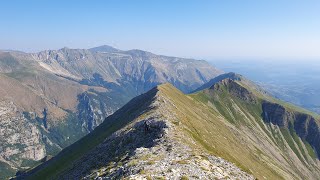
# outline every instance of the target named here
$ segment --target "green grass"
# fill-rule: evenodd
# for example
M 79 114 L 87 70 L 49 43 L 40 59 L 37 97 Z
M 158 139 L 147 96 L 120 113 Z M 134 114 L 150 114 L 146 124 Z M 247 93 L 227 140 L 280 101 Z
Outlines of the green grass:
M 217 112 L 223 116 L 225 120 L 229 122 L 238 129 L 242 129 L 241 126 L 245 127 L 253 132 L 257 131 L 257 127 L 261 127 L 264 132 L 286 155 L 285 141 L 303 163 L 304 161 L 302 145 L 296 138 L 295 133 L 290 134 L 289 129 L 283 129 L 279 132 L 262 120 L 262 104 L 263 100 L 269 100 L 274 103 L 272 97 L 268 98 L 255 89 L 250 89 L 256 97 L 255 103 L 248 102 L 230 94 L 228 89 L 222 86 L 219 91 L 207 90 L 189 95 L 192 99 L 183 97 L 183 94 L 165 85 L 162 90 L 174 103 L 182 114 L 179 118 L 181 122 L 185 132 L 189 134 L 198 144 L 212 154 L 222 157 L 227 160 L 234 163 L 243 170 L 253 174 L 256 178 L 263 179 L 266 177 L 269 179 L 287 179 L 291 176 L 282 176 L 281 170 L 287 168 L 282 163 L 266 154 L 262 151 L 256 151 L 256 148 L 251 148 L 240 144 L 244 143 L 238 139 L 222 121 L 217 119 Z M 247 118 L 240 114 L 232 107 L 232 103 L 236 103 L 237 105 Z M 264 158 L 265 162 L 260 162 L 258 156 L 270 157 Z M 267 140 L 264 134 L 257 137 L 263 140 Z M 295 163 L 291 165 L 292 172 L 296 171 Z M 291 111 L 293 106 L 284 106 Z M 214 107 L 207 106 L 209 101 Z M 265 148 L 258 144 L 260 150 Z M 286 159 L 292 158 L 287 154 Z M 247 88 L 249 87 L 243 84 L 243 87 Z M 226 111 L 228 107 L 231 111 Z M 304 112 L 302 109 L 298 112 Z M 296 173 L 301 175 L 300 171 Z M 282 138 L 281 134 L 283 135 L 284 139 Z M 250 134 L 252 132 L 246 132 Z
M 292 124 L 294 122 L 289 122 L 291 123 L 286 131 L 284 129 L 280 130 L 284 133 L 285 138 L 289 145 L 292 149 L 297 155 L 302 162 L 304 162 L 302 156 L 301 158 L 301 154 L 305 159 L 307 159 L 307 155 L 310 155 L 313 159 L 317 158 L 317 157 L 313 149 L 308 142 L 302 141 L 307 148 L 308 153 L 307 151 L 306 153 L 303 147 L 303 146 L 299 137 L 295 131 Z M 254 90 L 248 86 L 238 82 L 238 83 L 254 92 L 255 95 L 261 99 L 264 99 L 274 103 L 279 104 L 285 107 L 286 111 L 305 114 L 312 116 L 316 119 L 320 119 L 320 115 L 305 109 L 289 103 L 280 100 L 272 97 L 270 96 L 263 95 L 259 92 Z M 293 142 L 295 142 L 297 145 L 301 153 L 298 153 L 298 149 L 295 147 Z M 316 121 L 318 125 L 320 125 L 320 121 Z M 287 131 L 288 129 L 289 133 L 288 135 Z
M 262 100 L 259 96 L 256 103 L 250 103 L 229 94 L 227 89 L 223 87 L 221 91 L 217 92 L 207 91 L 186 95 L 168 84 L 158 86 L 159 93 L 173 102 L 174 106 L 167 102 L 168 114 L 176 114 L 172 121 L 177 122 L 175 127 L 188 138 L 182 140 L 190 146 L 196 149 L 204 150 L 211 154 L 224 158 L 228 161 L 232 162 L 246 172 L 251 173 L 256 177 L 260 179 L 268 178 L 269 179 L 282 179 L 291 177 L 284 177 L 282 173 L 286 167 L 274 158 L 263 151 L 264 146 L 257 144 L 244 144 L 253 142 L 247 139 L 246 133 L 264 140 L 268 137 L 284 151 L 285 149 L 284 143 L 279 133 L 272 127 L 261 120 L 262 109 L 261 104 Z M 72 167 L 72 162 L 77 159 L 100 143 L 111 134 L 136 118 L 146 116 L 140 112 L 151 113 L 150 109 L 146 112 L 144 107 L 145 101 L 152 99 L 155 93 L 154 93 L 126 106 L 114 115 L 108 118 L 108 124 L 106 121 L 87 136 L 60 153 L 55 160 L 50 162 L 49 166 L 42 169 L 30 178 L 37 179 L 45 179 L 49 177 L 55 177 Z M 302 146 L 297 139 L 294 132 L 291 133 L 288 129 L 282 129 L 281 132 L 291 148 L 301 160 L 305 153 L 301 155 L 299 151 L 304 152 Z M 248 119 L 234 109 L 231 103 L 236 103 Z M 312 154 L 312 150 L 311 145 L 307 146 L 308 154 Z M 261 127 L 267 136 L 262 133 L 255 133 L 261 130 L 257 127 Z M 264 162 L 259 161 L 261 156 L 266 157 Z M 294 169 L 295 165 L 291 164 L 291 168 Z M 230 108 L 230 113 L 225 109 Z M 224 118 L 219 118 L 220 113 Z M 208 105 L 209 101 L 213 106 Z M 297 148 L 294 144 L 297 143 Z M 290 159 L 290 157 L 285 158 Z
M 217 109 L 220 109 L 216 106 L 217 100 L 225 100 L 221 97 L 216 97 L 204 95 L 203 92 L 192 94 L 188 98 L 180 92 L 168 86 L 164 86 L 161 92 L 171 99 L 178 108 L 177 112 L 178 114 L 178 118 L 185 128 L 183 130 L 196 141 L 198 145 L 188 144 L 191 146 L 196 146 L 195 148 L 201 147 L 205 149 L 211 154 L 222 157 L 227 160 L 234 163 L 243 170 L 249 173 L 253 173 L 258 177 L 263 178 L 261 174 L 272 179 L 283 179 L 273 169 L 265 164 L 260 164 L 255 158 L 251 151 L 241 144 L 238 139 L 224 123 L 217 119 L 217 112 L 211 107 L 206 104 L 209 101 L 213 102 Z M 225 112 L 224 110 L 225 102 L 221 102 L 221 111 Z M 238 122 L 243 122 L 240 118 Z M 225 98 L 227 98 L 227 94 L 225 94 Z M 232 117 L 226 115 L 228 118 Z M 258 171 L 259 174 L 254 173 Z M 197 97 L 198 93 L 200 97 Z M 179 112 L 183 112 L 180 115 Z
M 290 147 L 300 160 L 302 162 L 304 162 L 302 157 L 301 156 L 301 155 L 295 145 L 294 140 L 291 135 L 288 129 L 280 128 L 281 132 L 284 137 L 286 141 Z
M 314 159 L 318 158 L 317 157 L 316 153 L 314 149 L 312 147 L 308 142 L 304 142 L 304 144 L 305 144 L 309 155 Z
M 296 143 L 298 145 L 299 149 L 302 154 L 305 160 L 306 159 L 307 161 L 308 157 L 307 159 L 307 154 L 304 149 L 302 143 L 301 145 L 301 140 L 296 133 L 292 125 L 289 126 L 289 131 L 293 139 Z

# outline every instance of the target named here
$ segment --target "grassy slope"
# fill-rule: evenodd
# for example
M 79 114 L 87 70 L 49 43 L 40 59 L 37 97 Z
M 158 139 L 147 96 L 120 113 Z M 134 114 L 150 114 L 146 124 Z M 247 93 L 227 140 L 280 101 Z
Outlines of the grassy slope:
M 293 155 L 285 152 L 290 147 L 296 152 L 302 152 L 295 158 L 299 160 L 307 157 L 310 153 L 310 146 L 302 144 L 302 141 L 291 132 L 287 133 L 265 124 L 261 118 L 261 99 L 255 104 L 247 103 L 228 94 L 227 89 L 220 93 L 213 96 L 203 91 L 195 94 L 187 95 L 184 94 L 169 84 L 158 86 L 159 91 L 175 105 L 170 106 L 172 112 L 176 114 L 177 121 L 181 122 L 181 130 L 185 133 L 186 137 L 190 137 L 198 143 L 194 144 L 186 140 L 192 147 L 204 149 L 211 153 L 234 163 L 239 167 L 260 179 L 266 178 L 271 179 L 304 178 L 304 176 L 299 170 L 300 166 L 293 164 L 297 161 L 291 161 Z M 97 145 L 114 132 L 133 120 L 145 109 L 155 94 L 154 90 L 145 95 L 136 98 L 109 118 L 101 125 L 90 134 L 68 148 L 64 150 L 54 159 L 48 162 L 48 165 L 40 168 L 30 179 L 43 179 L 55 177 L 72 166 L 72 162 Z M 279 155 L 281 160 L 276 159 L 270 152 Z M 265 146 L 270 146 L 271 150 L 264 150 Z M 256 142 L 261 138 L 261 144 Z
M 299 158 L 299 159 L 303 161 L 301 157 L 302 156 L 304 157 L 304 161 L 308 159 L 308 154 L 311 158 L 312 159 L 316 159 L 317 157 L 315 151 L 308 142 L 304 141 L 299 138 L 297 134 L 292 127 L 292 123 L 290 129 L 281 129 L 281 131 L 285 139 L 288 143 L 292 149 Z M 287 111 L 296 112 L 307 114 L 312 116 L 316 119 L 320 119 L 320 115 L 310 111 L 294 105 L 280 100 L 262 93 L 259 90 L 250 88 L 251 81 L 249 84 L 247 80 L 245 80 L 244 83 L 238 81 L 238 84 L 250 90 L 259 98 L 262 99 L 278 104 L 279 104 L 286 108 Z M 319 120 L 317 123 L 320 124 Z M 309 162 L 304 162 L 305 164 Z
M 272 141 L 271 143 L 280 148 L 273 148 L 275 152 L 281 150 L 277 154 L 283 156 L 284 161 L 273 160 L 269 162 L 267 160 L 265 163 L 278 166 L 278 167 L 273 169 L 284 176 L 290 176 L 304 178 L 313 178 L 317 175 L 306 177 L 305 176 L 314 172 L 318 175 L 319 169 L 316 165 L 314 152 L 308 143 L 302 141 L 293 130 L 283 129 L 279 130 L 275 127 L 264 124 L 261 118 L 262 111 L 261 106 L 261 101 L 265 99 L 278 104 L 278 102 L 289 110 L 305 113 L 307 111 L 280 101 L 262 94 L 254 89 L 250 89 L 247 84 L 237 81 L 237 83 L 253 92 L 258 97 L 257 104 L 248 103 L 237 98 L 233 97 L 229 94 L 227 89 L 223 89 L 223 91 L 218 93 L 208 90 L 191 95 L 193 98 L 205 103 L 211 102 L 221 115 L 239 129 L 248 129 L 239 127 L 252 127 L 251 131 L 256 135 L 261 134 L 258 132 L 253 132 L 257 129 L 261 129 L 263 136 L 256 136 L 262 139 L 268 139 Z M 302 165 L 303 167 L 309 166 L 308 173 L 303 173 L 307 169 L 301 170 Z M 239 108 L 234 108 L 235 103 Z M 260 147 L 260 152 L 265 151 Z M 262 156 L 268 156 L 267 152 Z M 269 155 L 269 159 L 274 158 Z M 250 149 L 251 153 L 256 154 Z M 286 171 L 286 173 L 280 172 L 282 171 Z M 281 164 L 288 164 L 284 166 Z M 252 118 L 246 118 L 248 117 L 254 117 Z M 264 143 L 270 143 L 266 141 Z
M 162 86 L 161 91 L 163 92 L 173 101 L 177 108 L 175 111 L 180 120 L 184 126 L 184 129 L 187 134 L 192 136 L 195 141 L 199 143 L 197 148 L 201 147 L 204 148 L 209 152 L 213 154 L 224 158 L 229 161 L 234 163 L 239 167 L 260 179 L 264 176 L 270 179 L 281 179 L 280 175 L 271 168 L 267 164 L 261 163 L 255 155 L 255 153 L 251 151 L 246 144 L 243 144 L 242 139 L 239 139 L 233 131 L 235 129 L 230 128 L 231 124 L 227 121 L 215 110 L 211 107 L 207 105 L 207 97 L 202 94 L 195 94 L 187 96 L 170 86 Z

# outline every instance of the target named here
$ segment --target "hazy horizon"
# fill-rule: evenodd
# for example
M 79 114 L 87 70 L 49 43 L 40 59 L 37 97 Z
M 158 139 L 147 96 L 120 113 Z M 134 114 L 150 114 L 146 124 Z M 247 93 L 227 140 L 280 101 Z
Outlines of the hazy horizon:
M 35 0 L 27 1 L 17 1 L 1 2 L 2 10 L 0 14 L 2 18 L 2 27 L 0 31 L 0 49 L 20 50 L 26 52 L 36 52 L 48 49 L 59 49 L 64 47 L 85 49 L 106 44 L 123 50 L 134 49 L 140 49 L 159 54 L 208 60 L 227 59 L 247 59 L 302 60 L 309 59 L 316 60 L 320 59 L 320 22 L 318 18 L 320 14 L 320 1 L 311 0 L 307 1 L 293 1 L 285 0 L 280 2 L 275 0 L 269 1 L 203 1 L 170 1 L 162 2 L 138 0 L 140 1 L 128 1 L 39 1 Z

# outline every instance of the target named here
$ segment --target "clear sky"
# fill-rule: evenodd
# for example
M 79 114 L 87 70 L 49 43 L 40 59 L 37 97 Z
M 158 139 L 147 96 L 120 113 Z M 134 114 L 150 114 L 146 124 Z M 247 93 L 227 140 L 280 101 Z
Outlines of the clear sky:
M 63 47 L 78 48 L 88 48 L 105 44 L 122 49 L 141 49 L 160 54 L 210 59 L 219 58 L 257 58 L 294 59 L 320 59 L 320 0 L 192 0 L 129 0 L 125 1 L 121 0 L 50 0 L 1 0 L 0 5 L 0 49 L 11 49 L 32 52 L 47 49 L 58 49 Z

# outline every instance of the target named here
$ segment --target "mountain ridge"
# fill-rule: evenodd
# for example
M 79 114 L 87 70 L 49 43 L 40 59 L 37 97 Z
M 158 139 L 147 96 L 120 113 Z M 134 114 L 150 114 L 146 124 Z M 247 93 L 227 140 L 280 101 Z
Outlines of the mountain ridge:
M 39 160 L 53 155 L 95 129 L 107 117 L 124 105 L 134 97 L 143 93 L 162 83 L 169 81 L 185 92 L 192 90 L 221 72 L 207 62 L 194 60 L 189 60 L 185 62 L 183 58 L 170 57 L 131 52 L 126 54 L 122 52 L 110 53 L 93 52 L 85 49 L 77 49 L 63 48 L 59 50 L 49 50 L 36 53 L 0 52 L 0 131 L 2 136 L 1 145 L 4 149 L 0 154 L 0 160 L 4 167 L 10 167 L 9 170 L 0 171 L 0 175 L 11 176 L 17 171 L 27 169 L 39 163 Z M 29 129 L 33 127 L 34 133 L 26 135 L 22 129 Z M 19 114 L 15 113 L 10 104 L 14 104 Z M 31 152 L 40 156 L 29 156 Z M 13 123 L 19 122 L 17 128 Z M 32 148 L 33 146 L 42 148 Z
M 197 93 L 186 95 L 168 84 L 161 85 L 151 91 L 156 91 L 152 97 L 161 97 L 156 101 L 160 109 L 152 108 L 143 111 L 136 116 L 132 122 L 137 122 L 147 120 L 150 114 L 157 114 L 156 119 L 169 119 L 170 124 L 177 129 L 173 130 L 180 136 L 170 135 L 181 140 L 191 151 L 207 157 L 206 153 L 214 156 L 221 157 L 227 161 L 234 163 L 236 166 L 257 178 L 286 179 L 316 179 L 320 173 L 319 160 L 313 147 L 298 136 L 299 132 L 293 131 L 289 128 L 285 129 L 275 123 L 270 123 L 263 115 L 262 98 L 266 96 L 255 89 L 247 89 L 247 84 L 242 84 L 243 80 L 239 81 L 233 80 L 227 78 L 216 83 L 209 88 Z M 93 178 L 102 177 L 145 177 L 155 178 L 164 171 L 153 169 L 152 164 L 160 165 L 161 159 L 146 158 L 145 163 L 130 162 L 141 156 L 131 156 L 113 160 L 114 164 L 108 165 L 111 159 L 96 164 L 97 160 L 89 161 L 98 153 L 107 153 L 104 155 L 109 157 L 108 153 L 99 147 L 108 147 L 101 144 L 96 149 L 85 154 L 85 159 L 72 162 L 69 170 L 65 170 L 61 177 L 69 178 L 74 177 L 80 178 L 87 177 Z M 137 129 L 141 129 L 135 133 L 143 133 L 143 123 L 139 125 L 124 126 L 125 132 L 131 132 L 130 128 Z M 144 147 L 148 149 L 140 149 L 140 146 L 135 146 L 134 151 L 137 153 L 141 151 L 148 154 L 154 148 L 158 145 Z M 165 162 L 168 162 L 165 167 L 173 167 L 174 159 L 168 160 L 169 152 L 164 154 Z M 192 158 L 185 157 L 179 161 L 198 162 Z M 211 174 L 218 171 L 209 168 L 206 172 Z M 134 139 L 126 143 L 133 144 L 140 142 Z M 184 166 L 179 166 L 179 172 L 185 172 L 181 169 L 188 168 Z M 110 138 L 116 136 L 124 130 L 120 130 L 118 133 L 114 133 Z M 105 140 L 100 142 L 109 143 L 108 136 Z M 122 142 L 117 144 L 125 150 Z M 187 174 L 180 174 L 172 177 L 180 177 Z M 93 168 L 90 174 L 87 168 Z M 121 176 L 118 172 L 123 172 L 124 176 Z M 139 171 L 139 169 L 145 169 L 145 172 Z M 240 176 L 250 178 L 250 175 Z M 136 134 L 132 134 L 131 137 L 136 137 Z M 81 163 L 84 161 L 88 161 L 88 163 Z M 289 106 L 288 111 L 292 111 Z M 148 165 L 148 161 L 153 162 Z M 229 177 L 233 177 L 229 173 Z M 221 178 L 224 176 L 216 176 Z
M 159 146 L 157 149 L 160 148 L 157 152 L 157 155 L 161 151 L 165 151 L 166 154 L 166 149 L 170 148 L 174 155 L 178 155 L 176 151 L 172 150 L 180 146 L 175 140 L 171 139 L 163 140 L 167 133 L 173 133 L 173 130 L 166 129 L 174 126 L 173 122 L 167 121 L 165 117 L 161 117 L 163 113 L 156 112 L 156 114 L 151 113 L 145 117 L 144 114 L 145 110 L 142 109 L 141 113 L 138 113 L 137 116 L 139 120 L 135 120 L 128 124 L 135 124 L 133 125 L 129 125 L 131 128 L 127 128 L 130 132 L 133 127 L 138 132 L 134 132 L 130 137 L 137 137 L 141 136 L 145 140 L 137 141 L 138 145 L 133 146 L 138 148 L 136 150 L 140 151 L 144 151 L 145 148 L 156 148 L 154 143 L 160 139 Z M 161 108 L 163 112 L 168 110 L 158 102 L 166 102 L 170 106 L 170 100 L 166 97 L 165 93 L 172 93 L 172 91 L 181 95 L 182 93 L 176 89 L 170 84 L 163 84 L 154 88 L 147 93 L 140 96 L 129 102 L 134 104 L 134 106 L 130 105 L 119 110 L 122 112 L 117 112 L 114 114 L 115 116 L 120 115 L 122 117 L 123 111 L 127 112 L 126 107 L 132 108 L 135 107 L 147 107 L 147 109 L 156 111 Z M 222 172 L 218 172 L 209 174 L 205 172 L 206 171 L 194 174 L 199 176 L 199 178 L 204 178 L 208 176 L 213 177 L 223 177 L 227 175 L 223 173 L 223 170 L 230 168 L 228 173 L 232 172 L 234 177 L 239 176 L 248 179 L 252 179 L 252 177 L 238 169 L 233 165 L 222 159 L 216 158 L 217 157 L 207 155 L 209 159 L 208 160 L 204 159 L 199 155 L 197 155 L 194 163 L 200 163 L 202 169 L 203 168 L 212 168 L 208 166 L 211 166 L 216 169 L 217 167 L 213 165 L 204 165 L 207 163 L 211 164 L 210 161 L 214 159 L 219 162 L 226 163 L 223 165 L 218 169 Z M 178 163 L 173 166 L 178 169 L 170 171 L 172 172 L 167 172 L 172 178 L 176 178 L 180 176 L 185 176 L 192 175 L 189 173 L 195 173 L 193 169 L 191 169 L 187 172 L 190 174 L 186 174 L 186 172 L 180 172 L 184 174 L 175 173 L 175 171 L 183 171 L 183 164 L 183 160 L 176 159 Z M 71 167 L 71 172 L 61 176 L 61 174 L 56 177 L 64 179 L 73 178 L 81 178 L 81 174 L 84 172 L 78 172 L 76 168 L 74 173 Z M 52 170 L 47 170 L 42 173 L 40 169 L 40 174 L 35 174 L 35 176 L 31 176 L 31 178 L 38 178 L 44 177 Z M 150 128 L 153 129 L 146 133 L 143 127 L 146 121 L 150 122 Z M 157 167 L 157 163 L 150 160 L 146 160 L 145 164 L 153 165 L 153 167 Z M 145 105 L 136 105 L 134 101 L 143 99 L 144 101 L 139 101 Z M 114 172 L 116 173 L 110 176 L 113 178 L 119 178 L 123 176 L 117 176 L 117 171 Z M 146 142 L 147 144 L 139 144 L 139 142 L 144 141 L 149 138 L 153 138 Z M 185 151 L 187 149 L 191 148 L 183 145 L 183 148 L 178 150 L 181 152 L 181 150 Z M 150 177 L 161 177 L 161 173 L 160 175 L 159 172 L 155 175 L 150 175 Z M 142 170 L 138 169 L 129 170 L 127 171 L 132 171 L 136 173 Z M 125 130 L 120 130 L 120 131 L 110 136 L 113 137 L 120 133 Z M 134 178 L 144 177 L 145 175 L 140 176 L 132 174 Z M 89 158 L 84 157 L 85 158 L 74 163 L 85 161 Z M 152 133 L 158 133 L 157 128 L 160 128 L 159 135 Z M 118 148 L 120 152 L 123 149 L 126 151 L 126 148 L 122 148 Z M 143 152 L 140 158 L 144 158 L 145 154 Z M 103 153 L 103 151 L 99 150 L 93 150 L 93 152 L 96 151 Z M 135 161 L 133 158 L 132 162 L 128 162 L 128 164 L 134 163 Z M 188 155 L 189 153 L 186 154 L 189 156 L 193 161 L 192 155 Z M 65 158 L 60 156 L 60 161 Z M 144 98 L 148 98 L 150 100 L 145 101 Z M 165 145 L 165 148 L 162 145 L 169 143 L 168 145 Z M 139 133 L 141 135 L 135 135 L 135 133 Z M 170 163 L 165 165 L 166 166 L 170 166 Z M 62 154 L 62 155 L 68 156 L 68 154 Z M 85 164 L 90 164 L 90 162 L 86 162 Z M 200 167 L 191 167 L 195 169 Z M 66 172 L 64 169 L 60 172 Z M 95 138 L 92 134 L 90 137 Z M 177 134 L 175 133 L 175 137 L 177 138 Z M 170 145 L 172 142 L 175 145 Z M 138 152 L 134 151 L 136 155 Z M 107 119 L 104 123 L 108 122 Z M 204 164 L 201 165 L 201 163 L 206 163 Z M 160 130 L 163 128 L 165 130 Z M 126 139 L 125 137 L 121 139 Z M 87 177 L 92 177 L 91 175 Z M 149 136 L 151 133 L 151 137 Z M 138 147 L 143 146 L 140 148 Z M 95 162 L 96 160 L 92 161 Z M 165 161 L 171 161 L 170 160 Z

